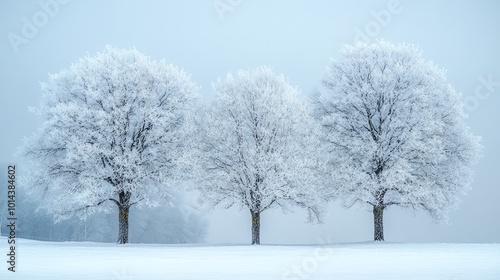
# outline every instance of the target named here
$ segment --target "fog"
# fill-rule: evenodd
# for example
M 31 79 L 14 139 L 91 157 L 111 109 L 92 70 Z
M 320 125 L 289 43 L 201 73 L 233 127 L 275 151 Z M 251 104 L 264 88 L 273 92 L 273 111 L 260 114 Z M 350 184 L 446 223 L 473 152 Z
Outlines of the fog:
M 42 122 L 27 109 L 36 105 L 41 94 L 40 83 L 48 80 L 48 74 L 67 68 L 80 57 L 102 51 L 106 45 L 122 48 L 135 48 L 156 59 L 163 59 L 186 70 L 200 87 L 201 102 L 209 102 L 213 96 L 211 83 L 229 71 L 266 65 L 288 77 L 290 83 L 299 87 L 304 98 L 321 88 L 320 81 L 330 58 L 338 57 L 340 48 L 357 40 L 372 41 L 381 38 L 394 43 L 407 42 L 420 46 L 425 57 L 446 69 L 450 85 L 463 94 L 469 116 L 468 123 L 474 133 L 483 137 L 484 155 L 476 167 L 475 182 L 458 210 L 451 212 L 448 223 L 435 224 L 427 213 L 389 207 L 384 219 L 386 241 L 405 242 L 500 242 L 500 187 L 500 147 L 500 66 L 500 1 L 421 1 L 399 0 L 367 1 L 213 0 L 187 1 L 103 1 L 63 0 L 17 1 L 2 1 L 0 12 L 1 87 L 0 132 L 0 171 L 3 182 L 9 164 L 17 164 L 21 174 L 30 170 L 23 170 L 23 159 L 13 155 L 23 138 L 32 134 Z M 372 213 L 357 205 L 347 211 L 334 202 L 330 205 L 323 224 L 306 224 L 306 214 L 301 210 L 283 214 L 279 209 L 262 213 L 261 240 L 263 244 L 287 244 L 366 241 L 372 239 Z M 205 215 L 209 222 L 207 243 L 248 243 L 250 239 L 250 214 L 237 208 L 215 210 Z M 57 3 L 50 7 L 43 3 Z

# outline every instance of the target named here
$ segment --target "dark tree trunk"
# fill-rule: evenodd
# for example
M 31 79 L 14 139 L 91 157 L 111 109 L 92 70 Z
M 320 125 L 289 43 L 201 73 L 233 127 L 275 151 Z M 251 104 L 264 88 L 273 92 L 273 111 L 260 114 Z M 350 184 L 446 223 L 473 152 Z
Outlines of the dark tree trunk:
M 129 242 L 128 239 L 128 231 L 129 227 L 128 223 L 129 217 L 129 210 L 130 206 L 119 206 L 119 228 L 118 239 L 117 243 L 120 244 L 125 244 Z
M 251 214 L 252 224 L 251 232 L 252 230 L 252 245 L 259 245 L 260 243 L 260 212 L 250 210 Z
M 383 224 L 383 214 L 385 206 L 383 205 L 377 205 L 373 207 L 374 223 L 374 241 L 384 241 Z
M 119 223 L 119 228 L 117 244 L 124 244 L 128 243 L 128 234 L 129 224 L 128 226 L 129 217 L 130 201 L 131 193 L 127 191 L 122 191 L 118 193 L 119 197 L 119 201 L 115 201 L 119 209 L 118 217 Z

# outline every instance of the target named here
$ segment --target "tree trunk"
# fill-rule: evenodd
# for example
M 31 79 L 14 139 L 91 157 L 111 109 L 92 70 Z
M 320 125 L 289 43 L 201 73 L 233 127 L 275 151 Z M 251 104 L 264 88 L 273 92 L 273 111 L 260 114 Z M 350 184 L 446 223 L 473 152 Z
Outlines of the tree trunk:
M 383 224 L 383 214 L 385 206 L 381 205 L 377 205 L 373 207 L 374 223 L 374 241 L 384 241 Z
M 251 214 L 252 224 L 251 232 L 252 230 L 252 245 L 260 245 L 260 212 L 250 210 Z
M 130 206 L 119 206 L 119 228 L 118 239 L 117 243 L 120 244 L 124 244 L 128 243 L 128 233 L 129 225 L 128 227 L 129 214 L 129 210 Z

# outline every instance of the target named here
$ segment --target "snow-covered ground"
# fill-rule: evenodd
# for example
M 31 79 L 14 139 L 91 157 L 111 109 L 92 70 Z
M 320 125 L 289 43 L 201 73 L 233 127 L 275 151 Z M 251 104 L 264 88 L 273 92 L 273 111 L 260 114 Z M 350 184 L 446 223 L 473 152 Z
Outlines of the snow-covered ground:
M 8 272 L 6 262 L 2 261 L 0 279 L 62 279 L 66 280 L 81 279 L 99 279 L 114 280 L 137 279 L 218 279 L 229 280 L 254 279 L 258 280 L 269 279 L 399 279 L 500 279 L 500 244 L 426 244 L 366 243 L 295 246 L 267 245 L 255 246 L 219 245 L 148 245 L 138 244 L 124 245 L 93 243 L 87 242 L 82 243 L 66 242 L 62 243 L 44 242 L 18 239 L 16 273 Z M 3 236 L 0 240 L 3 258 L 6 259 L 7 241 Z

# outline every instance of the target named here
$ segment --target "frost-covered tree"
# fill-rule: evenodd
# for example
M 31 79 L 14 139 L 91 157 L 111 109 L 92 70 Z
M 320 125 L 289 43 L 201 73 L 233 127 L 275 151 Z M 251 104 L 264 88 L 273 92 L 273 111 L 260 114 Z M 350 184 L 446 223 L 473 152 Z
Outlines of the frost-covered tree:
M 35 135 L 27 139 L 20 153 L 28 157 L 34 165 L 26 183 L 43 201 L 40 208 L 55 215 L 59 219 L 64 219 L 76 214 L 83 216 L 117 207 L 119 223 L 118 243 L 128 243 L 128 220 L 130 207 L 134 205 L 156 206 L 161 198 L 169 199 L 182 176 L 189 160 L 189 155 L 184 143 L 189 136 L 193 123 L 189 113 L 197 94 L 197 87 L 185 72 L 162 61 L 156 61 L 135 50 L 121 50 L 108 47 L 105 51 L 94 56 L 86 56 L 66 70 L 50 75 L 48 83 L 42 84 L 43 95 L 40 106 L 34 109 L 44 120 L 43 125 Z
M 298 96 L 298 90 L 288 84 L 283 75 L 275 75 L 270 68 L 263 67 L 252 71 L 239 71 L 235 78 L 230 72 L 225 79 L 213 84 L 217 99 L 200 116 L 199 134 L 200 168 L 199 186 L 206 199 L 217 205 L 228 208 L 234 205 L 249 209 L 251 217 L 252 244 L 260 244 L 260 213 L 277 206 L 285 212 L 295 205 L 307 209 L 311 220 L 318 217 L 320 212 L 317 206 L 317 188 L 322 183 L 320 174 L 323 169 L 319 137 L 320 127 L 311 116 L 309 108 Z
M 324 129 L 325 142 L 329 145 L 332 180 L 332 194 L 341 197 L 346 208 L 358 203 L 366 204 L 374 214 L 374 240 L 383 240 L 383 213 L 386 208 L 393 205 L 426 210 L 436 221 L 446 218 L 447 212 L 456 206 L 459 200 L 457 195 L 466 193 L 470 186 L 472 171 L 471 166 L 477 159 L 481 147 L 478 138 L 469 132 L 460 95 L 446 81 L 445 71 L 432 63 L 424 60 L 418 48 L 407 44 L 394 45 L 383 40 L 371 45 L 360 43 L 353 46 L 347 46 L 342 50 L 340 59 L 332 61 L 323 80 L 327 91 L 318 98 L 316 106 L 319 119 Z

